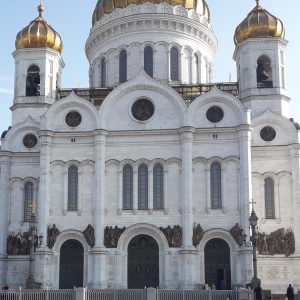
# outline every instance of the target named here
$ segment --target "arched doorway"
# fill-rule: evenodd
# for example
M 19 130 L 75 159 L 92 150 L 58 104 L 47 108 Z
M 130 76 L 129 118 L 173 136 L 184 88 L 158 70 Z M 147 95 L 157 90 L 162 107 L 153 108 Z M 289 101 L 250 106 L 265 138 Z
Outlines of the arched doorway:
M 159 286 L 159 247 L 155 239 L 147 235 L 136 235 L 130 242 L 128 246 L 128 289 L 144 289 L 144 287 L 155 287 Z
M 63 243 L 60 250 L 60 259 L 59 282 L 59 289 L 73 289 L 74 286 L 79 287 L 83 287 L 83 281 L 84 251 L 83 245 L 78 241 L 74 239 L 70 239 Z
M 231 289 L 231 273 L 230 254 L 230 250 L 229 246 L 225 240 L 219 238 L 215 238 L 208 241 L 205 246 L 204 250 L 205 254 L 205 283 L 211 287 L 215 287 L 217 289 Z

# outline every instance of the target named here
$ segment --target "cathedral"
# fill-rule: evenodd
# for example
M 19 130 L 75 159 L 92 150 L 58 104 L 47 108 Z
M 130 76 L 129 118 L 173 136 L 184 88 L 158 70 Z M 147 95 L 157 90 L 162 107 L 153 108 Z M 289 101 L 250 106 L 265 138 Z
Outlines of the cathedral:
M 209 7 L 205 0 L 155 0 L 95 0 L 91 29 L 84 47 L 89 64 L 89 88 L 66 89 L 61 86 L 64 66 L 63 53 L 63 39 L 43 17 L 44 7 L 40 3 L 36 17 L 16 35 L 15 50 L 12 55 L 15 61 L 14 95 L 11 107 L 12 116 L 10 128 L 2 128 L 0 158 L 0 273 L 1 283 L 8 282 L 12 288 L 24 287 L 30 271 L 30 238 L 34 238 L 34 277 L 41 288 L 64 289 L 83 286 L 92 289 L 142 289 L 147 286 L 163 289 L 230 289 L 249 283 L 253 277 L 253 254 L 251 241 L 257 243 L 257 272 L 264 288 L 281 295 L 290 282 L 297 289 L 300 284 L 300 125 L 288 117 L 290 99 L 286 87 L 286 51 L 285 28 L 281 20 L 253 1 L 253 8 L 232 33 L 235 46 L 233 57 L 236 64 L 237 82 L 214 82 L 214 59 L 218 46 L 211 22 Z M 258 215 L 256 234 L 248 228 L 251 211 Z M 35 219 L 36 235 L 32 226 L 31 219 Z

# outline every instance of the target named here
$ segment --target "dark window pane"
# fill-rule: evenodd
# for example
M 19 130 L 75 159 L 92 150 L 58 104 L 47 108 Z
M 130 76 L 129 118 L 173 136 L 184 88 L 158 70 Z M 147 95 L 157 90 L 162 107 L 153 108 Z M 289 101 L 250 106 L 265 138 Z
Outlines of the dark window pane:
M 132 166 L 128 165 L 125 165 L 123 169 L 123 209 L 126 210 L 132 210 L 133 208 L 133 171 Z
M 153 51 L 152 47 L 148 46 L 144 48 L 144 67 L 145 71 L 149 76 L 153 77 Z
M 106 61 L 104 57 L 101 62 L 101 87 L 106 87 L 107 83 L 106 85 Z
M 219 163 L 215 162 L 213 163 L 212 163 L 210 172 L 211 186 L 211 208 L 213 209 L 217 209 L 222 208 L 221 193 L 221 167 Z
M 30 220 L 32 210 L 31 206 L 33 202 L 33 183 L 29 182 L 28 181 L 25 185 L 24 193 L 24 221 L 26 222 Z
M 176 48 L 172 48 L 171 51 L 171 80 L 179 81 L 179 57 L 178 50 Z
M 77 210 L 78 198 L 78 170 L 76 166 L 71 166 L 68 171 L 68 211 L 75 211 Z
M 38 66 L 34 65 L 31 65 L 27 71 L 26 86 L 26 96 L 39 96 L 40 94 L 40 70 Z
M 127 54 L 126 50 L 122 50 L 120 53 L 119 58 L 119 82 L 122 83 L 127 81 Z
M 153 172 L 153 206 L 155 210 L 162 209 L 164 208 L 164 186 L 163 169 L 162 165 L 158 164 L 157 163 L 154 167 Z
M 265 181 L 265 205 L 266 219 L 274 219 L 275 217 L 275 211 L 274 192 L 274 182 L 272 178 L 266 178 Z
M 138 209 L 143 210 L 149 209 L 148 208 L 148 169 L 146 165 L 140 165 L 138 169 Z

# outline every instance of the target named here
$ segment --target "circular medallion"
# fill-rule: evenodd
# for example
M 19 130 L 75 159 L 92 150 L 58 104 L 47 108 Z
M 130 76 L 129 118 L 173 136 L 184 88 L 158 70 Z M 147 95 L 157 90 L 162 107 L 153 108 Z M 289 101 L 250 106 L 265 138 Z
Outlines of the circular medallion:
M 260 135 L 263 140 L 266 141 L 270 141 L 274 140 L 275 136 L 276 138 L 276 133 L 275 129 L 269 126 L 264 127 L 260 132 Z
M 70 112 L 66 115 L 65 120 L 66 124 L 71 127 L 77 127 L 81 122 L 82 118 L 80 114 L 76 111 L 72 111 Z
M 145 121 L 149 119 L 153 116 L 154 112 L 154 106 L 152 102 L 146 99 L 140 99 L 136 101 L 135 101 L 132 107 L 131 111 L 134 118 L 140 121 Z
M 37 143 L 37 137 L 33 134 L 27 134 L 23 139 L 23 143 L 25 147 L 30 148 L 28 149 L 35 147 Z
M 217 123 L 221 121 L 223 118 L 224 114 L 223 110 L 219 107 L 218 106 L 214 106 L 212 107 L 211 107 L 207 110 L 206 115 L 207 120 L 213 123 Z

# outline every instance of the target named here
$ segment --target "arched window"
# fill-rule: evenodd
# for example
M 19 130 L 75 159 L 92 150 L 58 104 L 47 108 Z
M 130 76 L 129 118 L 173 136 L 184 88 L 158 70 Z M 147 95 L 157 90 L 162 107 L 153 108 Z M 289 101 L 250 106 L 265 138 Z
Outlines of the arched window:
M 28 222 L 31 216 L 32 212 L 32 210 L 31 206 L 33 202 L 33 195 L 34 191 L 33 187 L 33 183 L 29 182 L 28 181 L 25 185 L 24 190 L 24 221 L 27 222 Z
M 138 169 L 138 209 L 143 210 L 149 209 L 148 208 L 148 170 L 147 166 L 143 164 L 144 165 L 140 165 Z
M 163 209 L 164 207 L 164 180 L 163 175 L 164 171 L 163 170 L 163 166 L 160 164 L 156 164 L 153 169 L 153 206 L 155 210 Z
M 274 191 L 274 180 L 271 178 L 266 178 L 264 182 L 265 190 L 265 207 L 266 219 L 274 219 L 275 217 L 275 210 Z
M 221 167 L 219 163 L 215 162 L 211 164 L 210 176 L 211 184 L 211 208 L 213 209 L 217 209 L 222 208 L 221 191 Z
M 40 73 L 39 75 L 40 70 L 38 66 L 34 65 L 33 65 L 29 67 L 27 71 L 26 86 L 26 96 L 39 96 L 40 94 Z
M 151 46 L 146 46 L 144 50 L 144 67 L 145 71 L 149 76 L 153 77 L 153 50 Z
M 78 168 L 75 166 L 71 166 L 68 171 L 68 211 L 75 211 L 77 210 L 78 198 Z
M 171 49 L 170 66 L 171 80 L 178 81 L 179 79 L 179 56 L 178 49 L 174 47 Z
M 125 165 L 123 168 L 123 209 L 126 210 L 132 210 L 133 208 L 133 170 L 132 166 L 128 165 Z
M 119 82 L 122 83 L 127 81 L 127 54 L 126 50 L 122 50 L 120 53 L 119 58 Z
M 263 55 L 264 56 L 259 57 L 257 61 L 257 71 L 256 69 L 257 77 L 257 88 L 272 88 L 273 86 L 272 75 L 271 62 L 269 58 Z
M 107 83 L 106 82 L 106 61 L 104 57 L 101 61 L 101 87 L 106 87 Z

